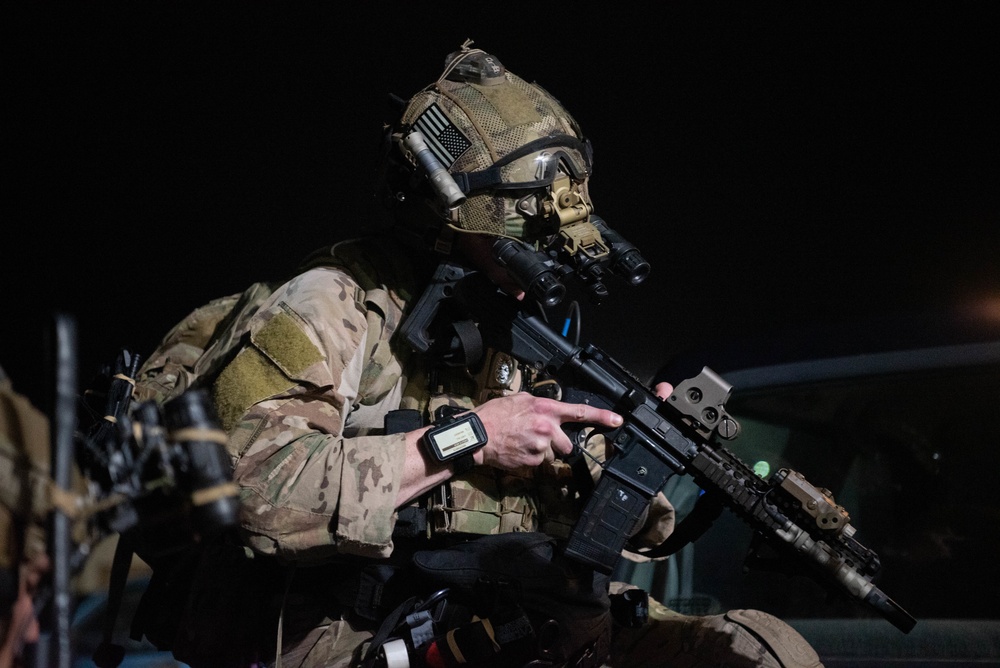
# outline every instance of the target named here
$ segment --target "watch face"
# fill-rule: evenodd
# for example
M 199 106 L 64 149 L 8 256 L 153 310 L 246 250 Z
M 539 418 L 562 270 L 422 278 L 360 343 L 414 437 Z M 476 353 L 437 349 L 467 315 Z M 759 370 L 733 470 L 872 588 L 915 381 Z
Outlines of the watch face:
M 468 447 L 478 445 L 478 440 L 472 426 L 470 421 L 462 421 L 450 426 L 441 432 L 435 434 L 435 442 L 443 458 L 446 458 L 462 451 Z
M 486 444 L 487 438 L 481 421 L 474 412 L 450 422 L 433 428 L 425 434 L 425 440 L 433 457 L 439 461 L 449 460 L 467 452 L 471 452 Z

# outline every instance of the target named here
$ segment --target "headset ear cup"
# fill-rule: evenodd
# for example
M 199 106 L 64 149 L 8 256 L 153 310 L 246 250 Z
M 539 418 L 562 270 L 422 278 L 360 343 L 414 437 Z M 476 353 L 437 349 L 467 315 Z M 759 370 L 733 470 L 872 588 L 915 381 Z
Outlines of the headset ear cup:
M 391 180 L 389 175 L 390 167 L 390 153 L 392 149 L 391 134 L 391 129 L 387 126 L 383 131 L 382 139 L 380 143 L 374 194 L 377 201 L 387 208 L 391 208 Z
M 379 171 L 376 198 L 389 217 L 389 224 L 409 242 L 424 250 L 437 250 L 439 238 L 446 222 L 429 204 L 433 197 L 419 177 L 418 170 L 402 154 L 396 140 L 398 130 L 388 129 L 386 135 Z
M 389 112 L 389 120 L 383 124 L 383 131 L 379 147 L 375 194 L 376 200 L 388 209 L 393 209 L 399 200 L 397 195 L 404 191 L 403 186 L 409 178 L 411 170 L 405 167 L 406 163 L 402 159 L 393 136 L 399 131 L 401 117 L 409 101 L 397 94 L 389 93 L 387 101 Z
M 400 205 L 413 198 L 416 188 L 414 182 L 414 168 L 401 154 L 394 136 L 396 133 L 394 128 L 388 126 L 383 133 L 377 179 L 377 198 L 385 208 L 391 211 L 397 210 Z

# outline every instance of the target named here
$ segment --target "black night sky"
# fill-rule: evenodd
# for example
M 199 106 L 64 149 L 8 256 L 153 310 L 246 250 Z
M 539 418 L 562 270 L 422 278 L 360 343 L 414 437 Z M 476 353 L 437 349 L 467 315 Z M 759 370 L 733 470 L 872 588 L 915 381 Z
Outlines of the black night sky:
M 540 82 L 571 110 L 595 146 L 592 195 L 599 215 L 641 249 L 654 268 L 648 282 L 635 289 L 612 283 L 610 302 L 585 312 L 582 334 L 644 377 L 679 355 L 703 355 L 702 363 L 723 367 L 725 354 L 768 355 L 778 340 L 801 346 L 848 331 L 882 341 L 967 326 L 943 315 L 993 301 L 993 334 L 1000 328 L 1000 168 L 998 11 L 993 3 L 957 2 L 874 8 L 871 3 L 644 3 L 614 3 L 490 3 L 402 4 L 351 10 L 348 3 L 29 3 L 8 3 L 3 10 L 3 283 L 8 297 L 0 330 L 0 366 L 39 404 L 47 397 L 48 318 L 59 309 L 78 320 L 81 384 L 124 344 L 146 355 L 171 325 L 200 303 L 288 271 L 309 250 L 351 234 L 378 213 L 372 196 L 378 144 L 389 92 L 406 96 L 437 78 L 445 56 L 469 37 L 520 76 Z

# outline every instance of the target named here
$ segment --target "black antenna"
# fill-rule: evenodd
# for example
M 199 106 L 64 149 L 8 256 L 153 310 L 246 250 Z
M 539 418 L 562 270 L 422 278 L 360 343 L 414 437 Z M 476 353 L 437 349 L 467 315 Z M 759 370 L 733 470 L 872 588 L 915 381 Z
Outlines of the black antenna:
M 52 425 L 51 472 L 54 483 L 59 490 L 69 490 L 72 484 L 72 466 L 74 459 L 78 367 L 77 344 L 77 328 L 75 318 L 64 313 L 56 313 L 53 318 L 54 348 L 51 355 L 54 360 L 54 388 L 52 410 Z M 52 511 L 50 547 L 53 565 L 53 591 L 51 615 L 52 625 L 52 660 L 45 663 L 53 668 L 70 668 L 72 656 L 71 647 L 71 518 L 57 507 Z

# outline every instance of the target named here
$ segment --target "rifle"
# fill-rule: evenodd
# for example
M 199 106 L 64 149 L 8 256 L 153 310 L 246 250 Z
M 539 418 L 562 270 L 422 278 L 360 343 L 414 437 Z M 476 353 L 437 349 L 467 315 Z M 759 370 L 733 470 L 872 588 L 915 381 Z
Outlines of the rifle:
M 636 532 L 653 498 L 672 475 L 689 475 L 703 491 L 695 509 L 663 544 L 645 556 L 668 555 L 700 536 L 724 508 L 733 512 L 754 530 L 754 539 L 749 556 L 756 556 L 756 547 L 766 543 L 789 564 L 836 595 L 844 595 L 870 607 L 906 634 L 917 621 L 873 583 L 881 567 L 878 555 L 858 542 L 848 512 L 836 503 L 830 491 L 813 486 L 797 471 L 782 468 L 765 481 L 731 451 L 717 444 L 719 439 L 733 440 L 739 433 L 739 423 L 724 410 L 732 386 L 706 366 L 697 377 L 680 382 L 668 399 L 664 401 L 596 345 L 577 346 L 550 328 L 542 315 L 528 312 L 530 307 L 500 292 L 485 276 L 455 264 L 443 262 L 400 331 L 414 349 L 469 363 L 476 361 L 456 351 L 482 349 L 482 341 L 469 341 L 478 335 L 492 347 L 509 353 L 522 364 L 553 376 L 568 388 L 563 399 L 610 408 L 624 417 L 624 425 L 605 434 L 614 451 L 604 462 L 602 473 L 567 541 L 565 554 L 606 574 L 613 570 L 628 539 Z M 563 425 L 576 444 L 585 438 L 584 425 Z M 477 325 L 474 329 L 455 321 L 456 314 L 465 312 Z

